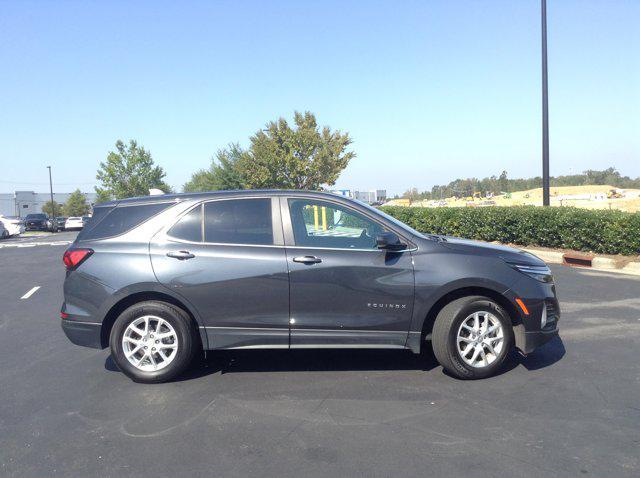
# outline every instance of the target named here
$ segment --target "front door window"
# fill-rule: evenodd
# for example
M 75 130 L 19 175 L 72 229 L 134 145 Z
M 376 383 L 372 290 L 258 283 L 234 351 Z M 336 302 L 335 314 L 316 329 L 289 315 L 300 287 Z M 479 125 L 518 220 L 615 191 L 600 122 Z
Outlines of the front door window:
M 295 242 L 297 246 L 325 248 L 352 249 L 376 249 L 376 236 L 385 230 L 382 226 L 361 214 L 349 209 L 329 202 L 306 199 L 289 199 L 289 206 Z

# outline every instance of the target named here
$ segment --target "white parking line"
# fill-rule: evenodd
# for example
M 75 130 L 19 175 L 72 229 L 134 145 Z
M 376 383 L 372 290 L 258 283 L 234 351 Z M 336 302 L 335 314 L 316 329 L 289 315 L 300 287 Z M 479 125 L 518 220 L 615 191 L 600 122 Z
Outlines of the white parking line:
M 72 241 L 57 241 L 53 242 L 18 242 L 4 243 L 0 243 L 0 249 L 5 248 L 24 248 L 40 246 L 58 246 L 67 245 L 72 243 Z
M 33 295 L 36 291 L 40 289 L 40 286 L 35 286 L 27 292 L 20 298 L 23 299 L 27 299 Z

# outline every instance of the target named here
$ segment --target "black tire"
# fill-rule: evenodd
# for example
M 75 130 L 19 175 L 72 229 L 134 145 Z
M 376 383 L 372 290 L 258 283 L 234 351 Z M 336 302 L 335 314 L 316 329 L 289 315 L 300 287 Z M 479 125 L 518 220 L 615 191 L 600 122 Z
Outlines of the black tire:
M 158 383 L 170 381 L 185 371 L 189 366 L 196 352 L 200 347 L 196 329 L 187 313 L 181 309 L 165 302 L 157 301 L 146 301 L 132 305 L 120 314 L 113 325 L 110 336 L 110 348 L 113 359 L 122 372 L 136 382 L 145 383 Z M 146 315 L 150 315 L 159 317 L 170 324 L 176 332 L 178 344 L 176 355 L 168 365 L 158 371 L 144 371 L 137 368 L 126 358 L 122 344 L 123 336 L 128 326 L 137 319 Z
M 432 344 L 434 353 L 438 361 L 449 374 L 461 379 L 476 379 L 483 378 L 493 375 L 501 369 L 506 358 L 514 346 L 514 338 L 512 325 L 509 315 L 501 306 L 491 299 L 483 296 L 468 296 L 453 301 L 446 305 L 438 314 L 432 332 Z M 458 331 L 463 321 L 475 312 L 490 312 L 501 324 L 503 331 L 504 342 L 501 350 L 494 361 L 485 366 L 475 367 L 467 363 L 463 359 L 456 343 Z

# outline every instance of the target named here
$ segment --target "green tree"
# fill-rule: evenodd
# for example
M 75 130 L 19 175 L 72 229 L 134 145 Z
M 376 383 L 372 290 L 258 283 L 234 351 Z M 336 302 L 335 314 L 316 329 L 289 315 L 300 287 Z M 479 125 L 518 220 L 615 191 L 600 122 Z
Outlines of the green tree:
M 63 205 L 54 201 L 47 201 L 42 208 L 42 212 L 47 214 L 51 217 L 56 216 L 61 216 L 63 211 Z
M 406 199 L 410 199 L 412 201 L 416 201 L 420 199 L 422 199 L 421 194 L 418 190 L 418 189 L 414 187 L 407 190 L 403 193 L 402 197 Z
M 120 139 L 116 143 L 116 151 L 109 152 L 106 161 L 101 163 L 96 177 L 101 183 L 100 187 L 95 188 L 98 195 L 108 195 L 116 199 L 120 199 L 137 196 L 145 196 L 149 194 L 149 189 L 154 188 L 160 189 L 165 192 L 171 192 L 171 188 L 163 180 L 166 174 L 160 166 L 156 166 L 149 151 L 138 145 L 136 141 L 131 139 L 127 146 Z
M 293 129 L 284 118 L 267 123 L 266 129 L 258 131 L 250 139 L 250 148 L 238 161 L 238 165 L 245 179 L 247 188 L 266 188 L 319 189 L 324 185 L 333 185 L 350 160 L 356 156 L 353 151 L 346 151 L 352 141 L 348 134 L 337 131 L 331 131 L 329 127 L 319 128 L 315 117 L 311 112 L 300 113 L 295 111 Z
M 67 216 L 82 216 L 86 215 L 89 211 L 90 207 L 86 200 L 86 198 L 78 188 L 69 197 L 67 201 L 64 206 L 64 214 Z
M 503 192 L 511 192 L 509 185 L 509 183 L 507 171 L 503 170 L 499 177 L 498 182 L 498 187 L 499 191 L 493 191 L 498 193 Z
M 211 161 L 211 165 L 209 169 L 202 169 L 193 174 L 191 180 L 183 186 L 184 192 L 193 192 L 217 190 L 222 190 L 245 189 L 246 180 L 240 166 L 242 157 L 247 154 L 237 143 L 232 143 L 225 149 L 219 149 L 215 156 Z
M 111 195 L 107 190 L 101 189 L 97 191 L 97 196 L 95 202 L 97 204 L 107 202 L 112 200 L 113 199 Z

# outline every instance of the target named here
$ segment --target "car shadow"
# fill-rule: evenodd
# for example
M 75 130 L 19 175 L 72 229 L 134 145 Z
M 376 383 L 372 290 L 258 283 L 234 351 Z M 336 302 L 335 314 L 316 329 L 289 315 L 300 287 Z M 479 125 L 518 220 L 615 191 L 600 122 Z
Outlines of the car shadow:
M 195 359 L 193 365 L 187 371 L 174 381 L 178 382 L 195 379 L 217 373 L 278 372 L 308 372 L 379 371 L 402 370 L 428 371 L 440 366 L 428 345 L 421 354 L 417 355 L 408 350 L 342 349 L 292 350 L 224 350 L 208 351 Z M 509 356 L 498 375 L 506 373 L 521 365 L 529 371 L 538 370 L 552 365 L 560 360 L 565 354 L 564 344 L 559 336 L 525 357 L 514 350 Z M 105 361 L 105 370 L 120 372 L 110 354 Z
M 551 340 L 549 342 L 538 348 L 532 353 L 526 356 L 520 354 L 516 354 L 517 365 L 521 365 L 530 371 L 537 370 L 551 366 L 561 360 L 566 355 L 566 350 L 563 342 L 560 336 L 556 336 Z
M 216 373 L 277 372 L 296 372 L 305 371 L 319 372 L 407 370 L 427 371 L 440 366 L 428 347 L 424 353 L 417 355 L 408 350 L 379 350 L 333 349 L 301 350 L 224 350 L 208 351 L 195 359 L 193 364 L 177 381 L 189 380 Z M 120 371 L 110 354 L 105 361 L 105 369 L 111 371 Z
M 519 366 L 523 366 L 526 370 L 531 371 L 542 369 L 550 366 L 562 359 L 566 351 L 561 338 L 557 336 L 546 344 L 540 347 L 530 354 L 525 356 L 515 349 L 509 354 L 500 370 L 492 376 L 499 376 L 510 372 Z M 458 379 L 458 378 L 444 370 L 443 373 L 451 378 Z

